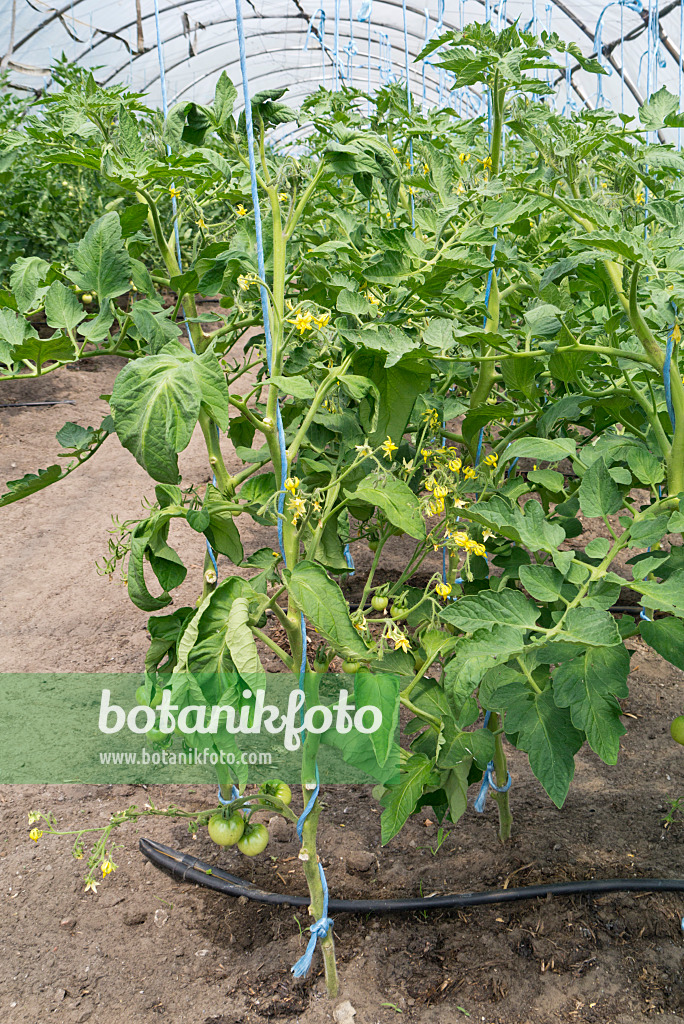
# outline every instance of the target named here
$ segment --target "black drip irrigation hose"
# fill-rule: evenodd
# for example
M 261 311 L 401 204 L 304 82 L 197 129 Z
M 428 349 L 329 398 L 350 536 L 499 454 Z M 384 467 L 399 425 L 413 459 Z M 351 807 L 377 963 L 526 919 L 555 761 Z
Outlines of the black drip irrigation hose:
M 460 908 L 514 902 L 548 896 L 562 896 L 612 893 L 617 892 L 684 892 L 684 879 L 593 879 L 582 881 L 536 885 L 519 888 L 495 890 L 478 893 L 453 894 L 397 899 L 329 899 L 328 908 L 331 913 L 395 913 Z M 139 842 L 140 852 L 157 867 L 177 878 L 230 896 L 239 897 L 270 905 L 284 905 L 299 908 L 309 907 L 309 897 L 264 892 L 252 883 L 167 846 L 142 837 Z

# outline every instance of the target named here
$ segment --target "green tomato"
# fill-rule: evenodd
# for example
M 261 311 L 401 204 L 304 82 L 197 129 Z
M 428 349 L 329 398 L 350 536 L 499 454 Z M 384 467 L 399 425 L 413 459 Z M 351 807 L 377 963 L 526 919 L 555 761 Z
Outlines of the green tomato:
M 674 719 L 670 727 L 671 736 L 677 743 L 684 746 L 684 714 Z
M 245 821 L 240 813 L 236 812 L 228 817 L 224 816 L 223 812 L 219 811 L 212 815 L 208 823 L 208 833 L 213 842 L 220 846 L 233 846 L 241 839 L 245 830 Z
M 342 671 L 349 674 L 354 674 L 360 670 L 361 666 L 359 662 L 353 661 L 348 661 L 344 660 L 342 664 Z
M 390 613 L 392 620 L 400 620 L 406 618 L 408 614 L 408 607 L 404 604 L 400 604 L 395 602 L 392 607 Z
M 154 727 L 147 731 L 146 736 L 147 738 L 153 745 L 165 747 L 169 746 L 173 738 L 172 734 L 164 733 L 159 729 Z
M 269 840 L 269 834 L 266 826 L 261 823 L 250 823 L 248 822 L 245 827 L 244 832 L 237 844 L 240 852 L 247 856 L 255 856 L 263 852 L 267 845 Z
M 280 800 L 286 805 L 291 804 L 292 796 L 291 789 L 287 784 L 280 780 L 273 780 L 260 786 L 262 791 Z
M 159 689 L 154 690 L 152 699 L 148 702 L 145 697 L 145 691 L 143 686 L 140 686 L 136 691 L 135 698 L 138 705 L 143 706 L 148 706 L 154 709 L 160 705 L 162 700 L 162 691 Z
M 89 293 L 86 293 L 82 294 L 81 298 L 84 304 L 89 304 L 93 302 L 93 295 Z
M 371 605 L 374 610 L 379 612 L 383 611 L 387 608 L 388 602 L 388 598 L 384 596 L 376 595 L 371 598 Z
M 369 539 L 369 547 L 372 552 L 376 552 L 379 545 L 379 541 L 378 537 L 373 539 Z

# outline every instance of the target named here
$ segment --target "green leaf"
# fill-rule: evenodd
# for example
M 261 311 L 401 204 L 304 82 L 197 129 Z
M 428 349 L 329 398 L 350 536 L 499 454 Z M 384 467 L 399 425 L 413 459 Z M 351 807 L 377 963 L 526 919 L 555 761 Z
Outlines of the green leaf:
M 652 581 L 636 581 L 630 584 L 631 589 L 643 594 L 641 604 L 648 608 L 657 609 L 684 617 L 684 569 L 677 569 L 665 582 L 659 583 Z
M 123 242 L 121 224 L 117 213 L 111 210 L 95 221 L 75 249 L 73 259 L 78 271 L 69 273 L 69 278 L 85 291 L 95 292 L 98 296 L 101 304 L 128 291 L 131 272 L 130 258 Z
M 497 710 L 505 710 L 505 734 L 514 741 L 516 746 L 528 754 L 532 771 L 557 807 L 562 807 L 574 774 L 574 756 L 582 745 L 583 735 L 573 726 L 568 709 L 558 707 L 554 701 L 550 686 L 540 694 L 535 693 L 523 683 L 511 683 L 495 691 L 495 696 L 500 706 Z
M 203 405 L 221 428 L 229 423 L 228 397 L 224 377 L 217 360 L 211 349 L 197 357 L 175 342 L 157 355 L 144 357 L 127 364 L 116 379 L 110 402 L 114 415 L 115 428 L 121 442 L 154 479 L 166 483 L 175 483 L 179 480 L 177 454 L 187 448 L 201 409 Z
M 648 645 L 654 649 L 659 655 L 680 669 L 684 670 L 684 624 L 680 619 L 669 617 L 651 621 L 641 620 L 640 625 L 641 635 Z
M 632 546 L 637 547 L 650 547 L 658 544 L 668 532 L 669 528 L 668 523 L 669 518 L 667 514 L 644 519 L 638 521 L 633 524 L 630 530 L 630 541 Z
M 254 637 L 248 624 L 249 616 L 249 601 L 243 597 L 238 597 L 233 601 L 228 615 L 227 636 L 231 657 L 241 677 L 253 688 L 265 685 L 265 674 L 259 658 Z
M 590 541 L 585 548 L 585 554 L 592 559 L 603 559 L 608 553 L 611 547 L 611 543 L 607 538 L 597 537 Z
M 29 337 L 14 350 L 13 356 L 16 361 L 26 360 L 34 363 L 39 373 L 44 364 L 50 362 L 60 362 L 64 363 L 74 361 L 77 357 L 77 349 L 74 343 L 67 335 L 56 334 L 49 338 Z
M 557 463 L 564 459 L 576 456 L 576 442 L 568 438 L 549 439 L 530 437 L 517 440 L 507 447 L 501 457 L 502 463 L 517 458 L 530 458 L 542 462 Z
M 0 339 L 4 340 L 11 347 L 19 345 L 27 338 L 37 337 L 37 333 L 34 327 L 26 318 L 10 308 L 0 308 Z
M 440 618 L 465 632 L 472 633 L 483 627 L 490 627 L 496 624 L 514 627 L 525 631 L 534 628 L 541 611 L 518 590 L 505 588 L 497 593 L 484 590 L 474 595 L 467 595 L 450 604 L 440 612 Z
M 621 643 L 620 635 L 614 619 L 607 611 L 586 606 L 571 608 L 568 612 L 563 625 L 562 633 L 559 633 L 559 639 L 570 639 L 574 642 L 579 642 L 594 647 L 612 646 Z
M 71 449 L 81 451 L 86 450 L 96 434 L 93 427 L 84 427 L 74 422 L 70 421 L 65 424 L 56 434 L 56 438 L 59 444 L 65 449 Z
M 400 774 L 400 781 L 397 785 L 389 786 L 380 800 L 384 808 L 381 818 L 381 839 L 383 845 L 390 841 L 401 829 L 414 809 L 426 783 L 430 780 L 433 773 L 433 764 L 424 754 L 417 754 L 408 759 Z
M 61 281 L 54 281 L 50 286 L 45 297 L 45 313 L 48 326 L 72 331 L 86 316 L 86 312 L 72 290 L 67 288 Z
M 579 496 L 580 506 L 585 516 L 592 517 L 606 517 L 620 510 L 623 505 L 622 497 L 618 488 L 610 476 L 603 458 L 598 458 L 592 464 L 582 478 L 579 489 Z
M 498 624 L 489 629 L 480 629 L 470 638 L 464 638 L 455 646 L 445 669 L 445 689 L 453 707 L 458 711 L 489 669 L 504 664 L 514 654 L 522 651 L 523 640 L 519 631 L 513 627 Z
M 0 507 L 3 507 L 45 488 L 60 479 L 62 475 L 62 467 L 58 465 L 53 465 L 43 470 L 38 470 L 37 474 L 29 473 L 19 480 L 8 481 L 6 485 L 8 489 L 6 493 L 0 496 Z
M 216 85 L 213 107 L 213 112 L 216 119 L 217 126 L 220 128 L 227 122 L 232 115 L 237 96 L 237 90 L 235 86 L 223 70 Z
M 296 375 L 289 377 L 278 375 L 274 375 L 265 381 L 266 384 L 272 383 L 284 394 L 292 396 L 299 399 L 310 401 L 315 397 L 316 391 L 312 384 L 305 377 Z
M 209 522 L 203 529 L 213 549 L 229 558 L 236 565 L 243 563 L 244 553 L 239 532 L 228 503 L 217 489 L 211 484 L 207 484 L 202 510 L 208 514 Z
M 381 712 L 382 721 L 379 729 L 369 735 L 378 764 L 384 766 L 390 753 L 394 746 L 399 719 L 399 701 L 400 679 L 395 675 L 376 675 L 364 670 L 359 670 L 354 676 L 354 700 L 357 709 L 367 706 L 377 707 Z
M 322 567 L 311 561 L 302 561 L 291 571 L 283 571 L 289 594 L 299 609 L 312 624 L 317 632 L 327 640 L 336 651 L 348 657 L 369 660 L 370 653 L 350 619 L 347 603 L 338 585 L 330 578 Z
M 399 362 L 403 356 L 418 347 L 419 342 L 410 336 L 402 329 L 393 325 L 370 325 L 362 330 L 354 330 L 340 327 L 339 332 L 343 338 L 354 346 L 387 353 L 385 363 L 386 367 L 390 368 Z
M 142 228 L 146 221 L 149 208 L 146 203 L 135 203 L 125 208 L 120 214 L 120 221 L 123 238 L 127 238 L 133 235 Z
M 376 472 L 363 480 L 350 495 L 352 499 L 366 502 L 381 509 L 390 523 L 417 540 L 426 539 L 425 526 L 420 510 L 419 500 L 406 483 L 397 478 Z
M 33 307 L 44 292 L 42 285 L 50 268 L 46 261 L 36 256 L 19 257 L 13 265 L 10 277 L 10 284 L 19 312 L 25 312 Z
M 589 649 L 582 657 L 560 664 L 553 676 L 553 693 L 556 704 L 560 707 L 570 709 L 572 724 L 585 734 L 592 749 L 606 764 L 616 764 L 619 750 L 619 739 L 626 731 L 620 719 L 622 711 L 617 699 L 628 697 L 627 679 L 630 666 L 629 652 L 622 645 L 614 647 Z
M 519 577 L 522 584 L 528 592 L 534 599 L 547 603 L 552 603 L 558 601 L 561 593 L 561 589 L 564 584 L 564 576 L 556 569 L 549 566 L 535 565 L 521 565 L 519 569 Z
M 626 459 L 630 469 L 638 481 L 647 485 L 656 485 L 664 480 L 665 470 L 663 462 L 655 457 L 644 448 L 630 447 L 626 453 Z
M 572 552 L 558 552 L 559 545 L 565 540 L 565 532 L 561 526 L 556 523 L 548 521 L 540 503 L 534 499 L 530 499 L 521 507 L 499 496 L 496 496 L 485 502 L 479 502 L 460 512 L 462 517 L 481 524 L 510 539 L 532 551 L 544 550 L 551 554 L 555 561 L 559 555 L 567 556 L 572 560 Z
M 562 473 L 549 469 L 533 470 L 527 473 L 527 480 L 547 490 L 553 494 L 558 494 L 562 492 L 565 484 L 565 478 Z
M 679 100 L 677 96 L 670 93 L 664 85 L 660 90 L 652 94 L 646 103 L 639 108 L 639 118 L 643 127 L 649 131 L 655 131 L 661 129 L 665 124 L 667 118 L 679 109 Z
M 127 364 L 116 379 L 110 402 L 114 416 L 115 430 L 123 446 L 131 452 L 139 463 L 156 481 L 176 484 L 179 479 L 177 453 L 183 451 L 189 443 L 200 412 L 202 392 L 191 364 L 170 353 L 161 353 L 155 356 L 144 357 Z
M 339 312 L 351 314 L 355 316 L 361 316 L 368 315 L 371 311 L 371 304 L 363 294 L 357 291 L 351 291 L 344 288 L 339 293 L 336 302 L 336 307 Z

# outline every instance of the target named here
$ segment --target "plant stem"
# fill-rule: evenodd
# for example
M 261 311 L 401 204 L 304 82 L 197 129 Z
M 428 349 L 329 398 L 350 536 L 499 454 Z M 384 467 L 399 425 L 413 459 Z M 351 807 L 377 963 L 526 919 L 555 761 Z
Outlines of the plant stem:
M 316 845 L 317 829 L 321 808 L 320 800 L 317 798 L 311 811 L 305 820 L 302 832 L 302 846 L 299 856 L 302 861 L 311 899 L 309 912 L 315 922 L 320 919 L 324 912 L 324 897 Z M 316 758 L 320 740 L 319 736 L 309 732 L 304 739 L 302 763 L 302 791 L 304 806 L 308 805 L 313 790 L 307 787 L 316 785 Z M 324 961 L 326 985 L 329 997 L 334 998 L 338 994 L 339 986 L 332 929 L 330 929 L 320 943 Z M 319 674 L 306 672 L 304 686 L 307 704 L 312 706 L 318 703 L 319 691 Z
M 497 786 L 502 787 L 506 785 L 508 778 L 508 770 L 506 754 L 503 743 L 502 718 L 497 712 L 491 712 L 488 727 L 494 735 L 495 747 L 494 759 L 496 782 Z M 499 821 L 499 837 L 502 843 L 510 840 L 512 821 L 512 816 L 510 808 L 509 792 L 501 793 L 493 792 L 492 796 L 498 805 Z

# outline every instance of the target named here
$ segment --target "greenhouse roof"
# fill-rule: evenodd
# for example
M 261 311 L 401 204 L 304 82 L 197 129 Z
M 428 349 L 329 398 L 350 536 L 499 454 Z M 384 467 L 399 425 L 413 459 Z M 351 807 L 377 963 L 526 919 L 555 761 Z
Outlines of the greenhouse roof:
M 427 41 L 444 31 L 489 17 L 497 29 L 517 19 L 522 27 L 556 32 L 563 39 L 576 42 L 586 55 L 598 53 L 607 75 L 587 74 L 569 57 L 566 71 L 557 73 L 558 99 L 564 109 L 601 105 L 630 112 L 663 84 L 681 99 L 682 91 L 682 0 L 642 6 L 641 0 L 614 1 L 602 7 L 584 0 L 545 2 L 511 0 L 490 4 L 484 0 L 430 0 L 421 4 L 391 0 L 330 0 L 322 8 L 310 0 L 243 0 L 250 84 L 254 91 L 287 85 L 289 102 L 295 106 L 319 86 L 352 85 L 367 91 L 404 77 L 407 63 L 413 96 L 427 106 L 450 102 L 477 110 L 478 97 L 452 94 L 448 74 L 428 62 L 413 62 Z M 49 89 L 51 64 L 61 56 L 95 69 L 99 83 L 122 83 L 137 91 L 147 91 L 151 103 L 162 106 L 160 50 L 164 64 L 168 105 L 186 99 L 205 103 L 213 94 L 215 82 L 223 69 L 236 81 L 239 74 L 234 0 L 117 0 L 103 5 L 99 0 L 76 0 L 58 5 L 42 0 L 0 0 L 0 19 L 7 29 L 0 67 L 7 69 L 9 84 L 21 90 Z

